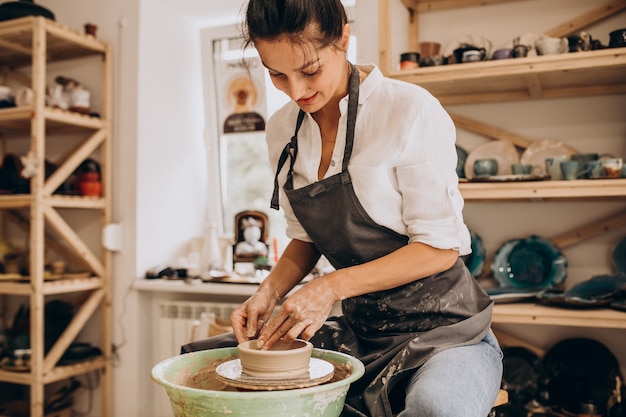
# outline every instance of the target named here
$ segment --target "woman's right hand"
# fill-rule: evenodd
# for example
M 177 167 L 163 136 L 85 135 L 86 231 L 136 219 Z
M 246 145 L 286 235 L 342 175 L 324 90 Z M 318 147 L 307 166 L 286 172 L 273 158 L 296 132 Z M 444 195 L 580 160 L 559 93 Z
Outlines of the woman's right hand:
M 230 318 L 234 333 L 237 339 L 240 343 L 251 339 L 257 337 L 262 327 L 269 319 L 279 298 L 278 294 L 274 293 L 268 288 L 259 287 L 259 289 L 247 300 L 240 306 L 232 312 Z

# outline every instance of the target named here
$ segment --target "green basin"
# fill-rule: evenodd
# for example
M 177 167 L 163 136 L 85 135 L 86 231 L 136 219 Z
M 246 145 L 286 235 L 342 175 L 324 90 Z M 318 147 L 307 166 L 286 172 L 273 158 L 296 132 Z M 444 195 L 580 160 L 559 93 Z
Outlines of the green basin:
M 311 417 L 336 417 L 341 414 L 348 389 L 351 383 L 359 379 L 364 374 L 364 366 L 357 358 L 337 352 L 320 349 L 313 349 L 312 357 L 326 360 L 334 364 L 336 368 L 335 377 L 330 382 L 309 388 L 275 391 L 240 391 L 226 386 L 216 379 L 214 370 L 219 364 L 238 357 L 237 348 L 222 348 L 184 354 L 167 359 L 157 364 L 152 370 L 151 376 L 154 381 L 165 387 L 170 400 L 175 417 L 251 416 L 284 417 L 304 416 Z

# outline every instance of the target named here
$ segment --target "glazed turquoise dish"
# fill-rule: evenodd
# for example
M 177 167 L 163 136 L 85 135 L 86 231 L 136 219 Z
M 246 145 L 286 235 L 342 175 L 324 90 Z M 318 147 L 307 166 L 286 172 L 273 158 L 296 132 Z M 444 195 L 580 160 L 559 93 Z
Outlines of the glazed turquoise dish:
M 340 378 L 335 377 L 331 382 L 307 388 L 275 391 L 240 391 L 222 384 L 215 378 L 214 371 L 219 363 L 238 358 L 237 348 L 222 348 L 184 354 L 167 359 L 154 366 L 151 375 L 152 379 L 166 389 L 175 417 L 213 417 L 226 415 L 233 417 L 290 417 L 297 416 L 320 417 L 338 417 L 341 413 L 350 384 L 360 378 L 364 373 L 364 366 L 357 358 L 341 353 L 319 349 L 313 349 L 312 357 L 328 361 L 335 364 L 336 369 L 342 369 Z
M 498 249 L 491 267 L 492 272 L 500 287 L 508 287 L 532 290 L 544 290 L 553 288 L 565 281 L 567 274 L 567 260 L 556 245 L 550 241 L 534 235 L 526 239 L 514 239 L 507 242 Z

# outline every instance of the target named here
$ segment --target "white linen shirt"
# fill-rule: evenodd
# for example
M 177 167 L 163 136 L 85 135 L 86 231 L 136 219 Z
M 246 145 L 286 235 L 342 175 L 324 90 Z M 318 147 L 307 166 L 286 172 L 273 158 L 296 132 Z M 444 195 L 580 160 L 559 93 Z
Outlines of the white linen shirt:
M 458 250 L 461 256 L 471 253 L 471 239 L 462 215 L 464 202 L 459 190 L 456 169 L 457 156 L 455 147 L 456 133 L 453 122 L 437 100 L 422 87 L 387 78 L 372 64 L 357 67 L 368 75 L 360 86 L 353 152 L 348 167 L 356 195 L 364 209 L 376 223 L 409 237 L 409 242 L 421 242 L 436 248 Z M 317 181 L 318 168 L 321 157 L 321 136 L 317 122 L 307 113 L 298 134 L 298 152 L 294 168 L 293 187 L 297 189 Z M 295 102 L 289 102 L 275 113 L 268 121 L 266 129 L 270 164 L 275 172 L 282 151 L 293 135 L 299 109 Z M 280 191 L 280 206 L 284 210 L 289 238 L 312 242 L 295 217 L 283 189 L 289 167 L 289 159 L 278 176 Z M 325 178 L 340 173 L 345 146 L 348 96 L 340 101 L 341 116 L 331 162 Z

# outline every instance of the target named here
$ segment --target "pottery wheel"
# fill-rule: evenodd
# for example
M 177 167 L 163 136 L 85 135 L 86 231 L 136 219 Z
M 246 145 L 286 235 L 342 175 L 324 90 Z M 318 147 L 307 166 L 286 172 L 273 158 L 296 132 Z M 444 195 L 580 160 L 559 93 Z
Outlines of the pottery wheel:
M 270 374 L 266 376 L 251 376 L 244 373 L 239 359 L 232 360 L 219 365 L 216 369 L 216 373 L 217 379 L 226 384 L 234 387 L 252 390 L 261 390 L 265 391 L 280 390 L 303 388 L 315 386 L 328 381 L 333 377 L 334 371 L 334 365 L 324 360 L 316 358 L 311 358 L 309 364 L 309 372 L 296 376 L 286 378 L 281 375 L 278 376 Z

